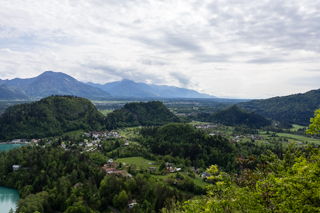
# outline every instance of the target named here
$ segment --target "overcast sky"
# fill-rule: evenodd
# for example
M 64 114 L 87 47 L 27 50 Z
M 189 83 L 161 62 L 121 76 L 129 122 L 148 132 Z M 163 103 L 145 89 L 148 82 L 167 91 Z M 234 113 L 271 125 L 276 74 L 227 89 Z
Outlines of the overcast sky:
M 140 82 L 178 86 L 221 97 L 254 98 L 265 98 L 305 92 L 320 87 L 320 1 L 316 0 L 261 0 L 257 1 L 249 0 L 212 1 L 200 0 L 132 0 L 128 1 L 116 0 L 65 0 L 59 1 L 14 0 L 1 2 L 0 11 L 0 78 L 5 79 L 34 77 L 48 70 L 65 73 L 83 82 L 105 83 L 125 79 L 129 79 Z

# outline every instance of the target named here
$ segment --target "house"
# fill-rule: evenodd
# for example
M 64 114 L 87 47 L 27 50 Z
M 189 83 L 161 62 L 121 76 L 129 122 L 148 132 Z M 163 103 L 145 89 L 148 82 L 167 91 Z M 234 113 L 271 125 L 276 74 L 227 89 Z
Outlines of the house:
M 149 167 L 150 170 L 156 171 L 156 167 Z
M 148 162 L 148 164 L 155 164 L 155 162 Z
M 109 165 L 111 163 L 113 163 L 113 159 L 109 159 L 108 161 Z
M 124 146 L 129 146 L 129 144 L 130 143 L 126 142 L 125 141 Z
M 128 204 L 128 208 L 131 209 L 135 206 L 134 205 L 138 204 L 137 203 L 136 200 L 131 200 L 133 201 L 129 201 Z
M 14 172 L 20 169 L 21 167 L 21 165 L 13 165 L 12 167 Z
M 210 176 L 211 175 L 206 172 L 203 172 L 201 175 L 202 178 L 206 178 Z
M 181 168 L 175 168 L 175 171 L 179 172 L 180 170 L 181 172 Z
M 16 139 L 12 140 L 12 143 L 20 143 L 21 141 L 21 139 Z
M 86 139 L 84 139 L 84 143 L 88 143 L 88 140 Z

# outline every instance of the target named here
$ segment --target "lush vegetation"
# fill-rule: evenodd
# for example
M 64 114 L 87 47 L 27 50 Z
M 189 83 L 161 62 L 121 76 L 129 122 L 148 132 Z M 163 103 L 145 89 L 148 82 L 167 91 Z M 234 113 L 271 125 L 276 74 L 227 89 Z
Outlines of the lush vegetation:
M 152 101 L 145 103 L 142 102 L 138 103 L 131 103 L 125 104 L 123 108 L 117 110 L 107 115 L 106 121 L 106 125 L 107 129 L 112 129 L 120 127 L 129 127 L 142 125 L 145 126 L 151 126 L 153 125 L 158 126 L 170 123 L 180 122 L 180 119 L 167 109 L 162 102 L 158 101 Z
M 130 200 L 135 199 L 139 205 L 137 205 L 133 212 L 155 212 L 164 207 L 164 204 L 167 198 L 174 198 L 180 201 L 183 201 L 193 196 L 184 197 L 179 191 L 171 189 L 147 174 L 143 175 L 139 174 L 131 178 L 119 175 L 106 175 L 105 171 L 97 164 L 99 155 L 103 158 L 101 154 L 84 152 L 82 155 L 78 150 L 66 151 L 58 147 L 57 148 L 49 146 L 45 148 L 38 146 L 25 146 L 20 148 L 10 150 L 7 152 L 0 152 L 0 185 L 18 189 L 21 198 L 18 204 L 18 208 L 16 212 L 32 213 L 36 211 L 43 213 L 44 212 L 58 211 L 65 212 L 103 212 L 111 205 L 123 210 L 123 212 L 128 211 L 127 205 Z M 14 172 L 12 170 L 12 165 L 21 165 L 22 168 Z
M 60 135 L 65 132 L 81 129 L 86 130 L 100 130 L 103 126 L 103 115 L 99 113 L 93 104 L 89 100 L 72 96 L 51 96 L 36 102 L 15 105 L 8 108 L 6 110 L 0 117 L 0 139 L 5 140 L 17 138 L 40 138 L 50 136 Z
M 139 139 L 139 142 L 147 147 L 149 151 L 156 155 L 169 155 L 173 157 L 177 157 L 180 159 L 185 159 L 185 165 L 190 166 L 194 166 L 198 168 L 204 168 L 213 164 L 219 165 L 224 171 L 231 172 L 236 172 L 239 168 L 235 162 L 235 157 L 243 157 L 254 156 L 258 157 L 262 154 L 267 152 L 266 146 L 258 146 L 253 143 L 231 143 L 225 138 L 216 135 L 210 136 L 200 130 L 196 130 L 193 126 L 186 124 L 168 124 L 162 127 L 144 128 L 141 131 L 142 138 Z M 282 153 L 282 149 L 281 145 L 272 147 L 268 147 L 278 154 Z M 261 160 L 260 158 L 257 162 Z
M 219 123 L 229 126 L 241 125 L 245 125 L 251 128 L 258 128 L 270 125 L 271 123 L 272 122 L 263 117 L 259 115 L 252 112 L 249 112 L 245 110 L 241 109 L 235 105 L 232 105 L 232 106 L 226 109 L 217 112 L 208 117 L 208 121 L 212 122 Z
M 315 110 L 319 108 L 320 98 L 320 89 L 318 90 L 313 90 L 303 94 L 297 94 L 281 97 L 276 97 L 268 99 L 262 100 L 255 100 L 237 104 L 242 108 L 252 111 L 265 117 L 285 123 L 305 125 L 305 126 L 309 124 L 310 117 L 312 117 Z
M 285 154 L 280 158 L 272 152 L 262 157 L 265 159 L 265 164 L 260 164 L 253 170 L 245 167 L 240 174 L 232 176 L 223 172 L 216 166 L 213 166 L 207 171 L 213 175 L 209 178 L 215 182 L 208 187 L 208 196 L 190 200 L 183 204 L 177 204 L 173 202 L 165 209 L 161 212 L 258 212 L 320 212 L 320 206 L 319 184 L 320 162 L 320 150 L 309 147 L 305 153 L 294 149 L 293 146 L 289 146 Z M 247 158 L 238 163 L 242 165 L 247 165 L 253 162 L 255 158 Z

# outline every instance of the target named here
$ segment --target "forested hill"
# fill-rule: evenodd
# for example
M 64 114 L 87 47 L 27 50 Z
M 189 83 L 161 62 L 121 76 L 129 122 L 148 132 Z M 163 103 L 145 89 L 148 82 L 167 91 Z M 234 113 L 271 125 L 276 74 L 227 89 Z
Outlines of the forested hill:
M 263 100 L 255 100 L 238 104 L 239 107 L 249 110 L 266 117 L 272 119 L 282 122 L 287 123 L 305 125 L 310 125 L 310 118 L 314 116 L 314 111 L 320 107 L 320 89 L 314 90 L 301 94 L 297 94 L 286 96 L 280 97 L 276 97 Z
M 142 102 L 128 103 L 124 107 L 109 114 L 106 119 L 106 125 L 107 129 L 112 129 L 120 127 L 124 127 L 139 126 L 139 125 L 146 126 L 151 126 L 153 125 L 158 126 L 163 125 L 169 123 L 175 123 L 180 122 L 180 119 L 167 109 L 162 102 L 158 101 L 152 101 L 144 103 Z
M 35 102 L 16 105 L 9 107 L 0 118 L 0 140 L 7 140 L 17 138 L 40 138 L 48 136 L 60 135 L 65 132 L 81 129 L 88 130 L 98 130 L 102 128 L 104 116 L 100 113 L 90 101 L 86 99 L 72 96 L 51 96 Z
M 186 165 L 193 165 L 198 168 L 207 167 L 211 165 L 216 164 L 225 171 L 230 172 L 234 172 L 239 169 L 236 164 L 235 159 L 237 156 L 244 157 L 253 156 L 259 158 L 260 155 L 266 153 L 268 148 L 278 154 L 282 152 L 281 146 L 279 145 L 273 147 L 259 146 L 253 143 L 231 143 L 225 138 L 217 135 L 211 136 L 200 130 L 196 130 L 192 125 L 178 123 L 180 124 L 168 124 L 161 127 L 154 127 L 142 128 L 140 132 L 142 137 L 138 139 L 141 145 L 148 147 L 149 151 L 156 155 L 169 155 L 176 159 L 184 159 Z M 256 163 L 261 163 L 261 159 L 257 159 Z
M 267 126 L 271 124 L 271 121 L 268 120 L 260 115 L 241 109 L 235 105 L 232 105 L 232 106 L 226 109 L 217 112 L 211 115 L 208 119 L 210 122 L 221 123 L 225 125 L 231 126 L 240 125 L 246 125 L 253 128 L 259 128 L 262 126 Z

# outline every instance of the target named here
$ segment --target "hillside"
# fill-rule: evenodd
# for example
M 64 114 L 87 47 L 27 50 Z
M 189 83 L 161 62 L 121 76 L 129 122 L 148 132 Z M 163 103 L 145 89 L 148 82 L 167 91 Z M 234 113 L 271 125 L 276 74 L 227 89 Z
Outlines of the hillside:
M 225 125 L 231 126 L 240 125 L 245 125 L 249 127 L 255 128 L 259 128 L 262 126 L 266 126 L 271 125 L 271 121 L 268 120 L 260 115 L 241 109 L 235 105 L 232 105 L 232 106 L 226 109 L 217 112 L 213 114 L 209 117 L 209 121 L 217 123 L 221 123 Z
M 304 125 L 305 126 L 310 124 L 310 118 L 314 116 L 314 111 L 320 107 L 320 89 L 314 90 L 301 94 L 295 94 L 287 96 L 280 97 L 276 97 L 263 100 L 255 100 L 238 104 L 239 107 L 252 111 L 265 117 L 279 121 L 285 123 Z
M 159 97 L 166 98 L 216 98 L 213 96 L 197 92 L 193 90 L 182 88 L 171 86 L 161 85 L 157 85 L 141 83 L 137 83 L 131 80 L 123 79 L 125 80 L 115 82 L 107 83 L 103 85 L 99 84 L 96 84 L 89 82 L 87 84 L 101 89 L 109 93 L 114 96 L 121 97 L 149 98 L 155 98 Z
M 25 100 L 30 98 L 23 92 L 23 91 L 18 88 L 9 86 L 4 84 L 0 84 L 0 100 Z
M 87 85 L 78 81 L 72 77 L 63 73 L 57 72 L 47 71 L 36 77 L 28 79 L 20 79 L 18 78 L 10 80 L 0 80 L 0 84 L 6 84 L 10 86 L 17 87 L 23 91 L 28 95 L 32 97 L 46 97 L 52 95 L 71 95 L 88 98 L 107 98 L 112 97 L 108 93 L 98 88 Z
M 0 139 L 5 140 L 17 138 L 40 138 L 50 136 L 60 135 L 65 132 L 79 129 L 90 130 L 97 130 L 102 128 L 103 115 L 99 113 L 93 104 L 89 100 L 72 96 L 51 96 L 36 102 L 16 105 L 9 107 L 0 118 Z
M 244 157 L 253 156 L 257 157 L 262 154 L 266 153 L 268 148 L 269 149 L 280 152 L 272 147 L 259 146 L 253 143 L 239 143 L 235 144 L 231 143 L 225 138 L 217 135 L 211 136 L 201 130 L 197 130 L 191 125 L 178 123 L 180 124 L 168 124 L 161 127 L 156 127 L 142 128 L 140 133 L 142 137 L 139 138 L 139 142 L 155 155 L 160 155 L 164 156 L 168 155 L 177 160 L 177 162 L 184 161 L 186 165 L 193 165 L 197 168 L 204 168 L 216 164 L 225 171 L 230 172 L 236 172 L 239 168 L 235 161 L 236 156 L 240 156 Z M 261 163 L 261 159 L 260 159 L 255 163 Z
M 142 126 L 147 126 L 156 125 L 154 126 L 163 125 L 169 123 L 180 122 L 180 119 L 172 113 L 166 108 L 162 102 L 158 101 L 152 101 L 145 103 L 142 102 L 138 103 L 128 103 L 122 108 L 111 113 L 107 115 L 106 121 L 106 125 L 107 129 L 111 129 L 119 127 L 126 127 L 144 125 Z

